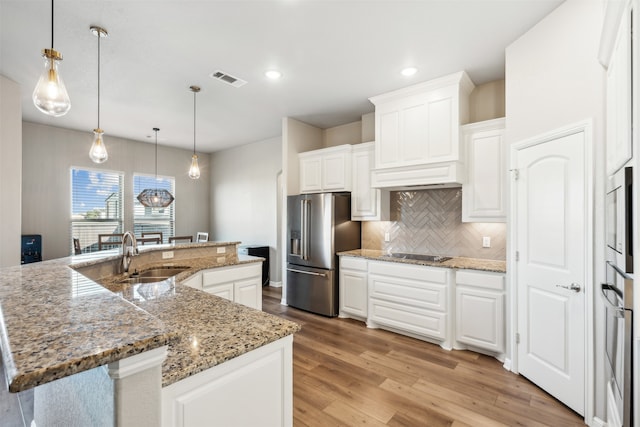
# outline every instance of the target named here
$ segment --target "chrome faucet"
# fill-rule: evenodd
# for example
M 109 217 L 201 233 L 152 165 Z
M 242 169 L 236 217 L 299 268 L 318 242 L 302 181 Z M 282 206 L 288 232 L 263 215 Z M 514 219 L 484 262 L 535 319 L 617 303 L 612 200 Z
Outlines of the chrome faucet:
M 137 240 L 133 233 L 127 230 L 123 235 L 122 242 L 122 253 L 123 255 L 122 260 L 122 264 L 124 272 L 128 272 L 129 267 L 131 262 L 131 257 L 138 255 Z M 126 245 L 128 238 L 131 240 L 132 244 L 130 247 Z

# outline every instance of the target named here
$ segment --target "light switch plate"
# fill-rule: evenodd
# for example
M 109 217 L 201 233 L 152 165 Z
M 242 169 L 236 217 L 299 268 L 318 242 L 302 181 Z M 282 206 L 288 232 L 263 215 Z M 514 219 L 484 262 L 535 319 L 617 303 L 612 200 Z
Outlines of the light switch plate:
M 172 251 L 165 251 L 163 252 L 162 253 L 162 259 L 170 259 L 174 257 L 174 252 Z
M 222 254 L 226 252 L 226 248 L 224 247 L 217 247 L 217 252 L 218 254 Z
M 485 248 L 490 248 L 491 246 L 491 238 L 487 236 L 484 236 L 482 239 L 482 247 Z
M 390 240 L 390 234 L 388 231 L 384 233 L 384 240 L 385 242 L 389 242 Z

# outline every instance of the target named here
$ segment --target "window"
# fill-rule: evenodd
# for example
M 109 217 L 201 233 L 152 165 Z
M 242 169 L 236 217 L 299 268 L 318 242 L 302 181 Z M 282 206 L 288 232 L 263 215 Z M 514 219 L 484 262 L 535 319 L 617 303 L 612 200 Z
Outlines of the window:
M 71 243 L 75 237 L 79 240 L 82 253 L 98 251 L 98 234 L 119 234 L 123 232 L 123 174 L 119 172 L 103 171 L 71 168 Z M 70 253 L 74 253 L 73 244 L 70 248 Z
M 175 201 L 166 208 L 152 208 L 143 206 L 137 199 L 138 194 L 145 189 L 150 188 L 165 189 L 175 196 L 175 179 L 172 177 L 158 177 L 138 174 L 134 174 L 133 181 L 134 233 L 138 238 L 143 233 L 162 232 L 164 243 L 168 242 L 168 237 L 174 236 L 175 232 Z

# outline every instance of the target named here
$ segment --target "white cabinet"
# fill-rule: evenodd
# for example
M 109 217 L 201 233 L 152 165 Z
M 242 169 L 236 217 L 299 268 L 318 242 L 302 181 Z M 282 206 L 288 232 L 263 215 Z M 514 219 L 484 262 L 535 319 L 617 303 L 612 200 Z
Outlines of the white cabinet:
M 202 290 L 202 276 L 201 272 L 198 272 L 181 282 L 183 285 L 191 287 L 200 290 Z
M 300 177 L 300 192 L 305 193 L 328 192 L 351 191 L 351 145 L 340 145 L 342 146 L 333 147 L 301 153 L 299 153 Z
M 389 191 L 372 188 L 371 177 L 374 161 L 374 142 L 359 144 L 352 146 L 352 181 L 351 204 L 351 219 L 355 221 L 385 221 L 389 219 Z
M 450 331 L 451 315 L 451 269 L 377 261 L 370 261 L 368 268 L 368 284 L 369 300 L 367 326 L 374 327 L 381 327 L 419 338 L 436 341 L 445 349 L 451 349 Z
M 289 427 L 293 426 L 292 335 L 283 338 L 177 382 L 162 388 L 162 427 L 241 426 L 276 426 Z
M 373 175 L 374 188 L 451 183 L 462 183 L 464 179 L 464 171 L 461 154 L 459 129 L 461 124 L 468 120 L 468 97 L 474 86 L 465 71 L 370 98 L 375 107 L 375 167 Z
M 365 321 L 367 317 L 368 294 L 367 287 L 367 260 L 363 258 L 343 256 L 340 257 L 339 276 L 339 316 Z
M 466 270 L 458 270 L 456 274 L 456 338 L 457 342 L 469 345 L 473 348 L 486 350 L 499 354 L 505 352 L 505 301 L 504 274 Z
M 607 124 L 606 128 L 607 138 L 606 152 L 607 174 L 612 175 L 629 161 L 632 156 L 632 84 L 631 27 L 630 22 L 631 16 L 629 8 L 625 7 L 620 21 L 607 70 L 606 101 Z
M 205 270 L 199 273 L 201 287 L 197 287 L 198 281 L 193 276 L 182 283 L 190 286 L 195 287 L 211 294 L 260 310 L 262 309 L 262 267 L 260 262 L 223 267 Z
M 465 183 L 462 187 L 462 222 L 506 222 L 506 170 L 504 132 L 504 118 L 466 125 L 462 127 L 466 154 L 467 178 Z

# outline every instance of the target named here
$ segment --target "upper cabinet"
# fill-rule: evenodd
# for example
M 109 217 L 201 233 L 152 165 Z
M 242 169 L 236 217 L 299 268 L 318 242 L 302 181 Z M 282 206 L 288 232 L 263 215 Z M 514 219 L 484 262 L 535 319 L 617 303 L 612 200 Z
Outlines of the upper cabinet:
M 354 145 L 352 149 L 352 181 L 351 204 L 351 219 L 355 221 L 384 221 L 389 219 L 389 191 L 372 188 L 371 179 L 371 173 L 374 163 L 374 142 L 365 143 Z
M 388 188 L 437 184 L 461 184 L 464 179 L 464 167 L 461 156 L 459 128 L 461 124 L 468 120 L 468 97 L 475 86 L 464 71 L 451 75 L 370 98 L 375 107 L 375 133 L 376 137 L 374 170 L 372 176 L 373 186 L 377 188 Z
M 504 136 L 505 120 L 501 118 L 462 126 L 462 130 L 466 154 L 467 178 L 462 188 L 462 222 L 506 222 L 506 169 Z
M 608 2 L 607 18 L 604 27 L 602 39 L 600 56 L 603 63 L 607 67 L 606 92 L 606 116 L 607 120 L 606 131 L 607 138 L 606 151 L 606 165 L 607 175 L 612 175 L 629 161 L 632 157 L 632 37 L 632 15 L 629 5 L 624 2 Z
M 339 146 L 299 153 L 300 173 L 300 193 L 306 193 L 351 191 L 351 145 L 343 145 Z

